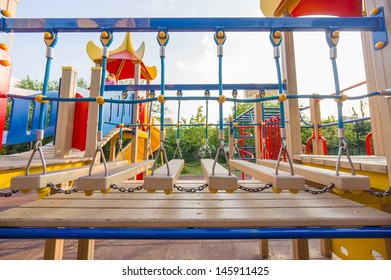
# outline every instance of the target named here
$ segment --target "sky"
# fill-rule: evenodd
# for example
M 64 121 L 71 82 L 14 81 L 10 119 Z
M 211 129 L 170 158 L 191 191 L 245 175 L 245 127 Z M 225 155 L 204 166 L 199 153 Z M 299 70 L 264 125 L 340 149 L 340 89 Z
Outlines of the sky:
M 26 18 L 87 18 L 110 17 L 122 18 L 143 17 L 262 17 L 258 0 L 142 0 L 70 0 L 64 1 L 42 0 L 21 0 L 15 17 Z M 170 40 L 166 48 L 166 84 L 187 84 L 218 83 L 218 59 L 212 33 L 170 33 Z M 227 33 L 227 40 L 224 46 L 223 71 L 223 83 L 277 83 L 277 77 L 273 55 L 273 50 L 266 33 Z M 295 48 L 299 94 L 332 94 L 335 90 L 331 65 L 329 58 L 329 49 L 323 32 L 295 33 Z M 78 71 L 80 77 L 90 81 L 90 70 L 93 65 L 86 52 L 86 43 L 91 40 L 100 46 L 99 33 L 69 33 L 59 35 L 52 66 L 51 79 L 58 79 L 61 75 L 61 67 L 72 66 Z M 29 75 L 32 79 L 43 80 L 45 64 L 45 46 L 42 34 L 14 34 L 11 53 L 13 60 L 12 78 L 22 79 Z M 365 80 L 360 34 L 342 32 L 338 48 L 338 64 L 341 89 Z M 153 84 L 160 84 L 160 68 L 159 47 L 154 33 L 132 33 L 135 50 L 143 41 L 147 44 L 143 62 L 150 66 L 155 65 L 158 69 L 158 76 Z M 182 103 L 182 111 L 186 120 L 196 113 L 197 107 L 203 106 L 204 102 Z M 322 117 L 326 118 L 330 115 L 336 115 L 336 104 L 332 101 L 322 101 Z M 210 122 L 216 122 L 218 118 L 218 103 L 210 105 Z M 114 39 L 111 49 L 116 48 L 123 41 L 124 33 L 114 33 Z M 352 114 L 351 107 L 355 106 L 358 113 L 358 103 L 344 103 L 344 114 L 348 116 Z M 169 103 L 169 116 L 176 120 L 177 103 Z M 349 91 L 347 95 L 359 95 L 367 92 L 366 86 L 362 86 L 355 90 Z M 224 116 L 230 113 L 232 104 L 225 103 Z M 193 95 L 203 95 L 203 92 L 183 92 L 184 96 Z M 299 101 L 303 106 L 307 105 L 308 101 Z M 166 92 L 166 95 L 175 95 L 175 92 Z M 231 92 L 224 92 L 226 96 L 231 96 Z M 218 92 L 211 93 L 217 96 Z

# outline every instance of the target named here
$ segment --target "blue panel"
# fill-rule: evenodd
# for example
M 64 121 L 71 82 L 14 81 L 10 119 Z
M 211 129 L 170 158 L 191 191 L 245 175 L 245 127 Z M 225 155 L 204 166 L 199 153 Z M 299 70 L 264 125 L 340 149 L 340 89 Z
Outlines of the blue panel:
M 110 29 L 111 31 L 126 32 L 157 32 L 160 28 L 165 28 L 170 32 L 215 32 L 218 27 L 223 28 L 226 32 L 231 31 L 239 32 L 250 31 L 271 31 L 277 29 L 284 31 L 323 31 L 331 27 L 335 27 L 342 31 L 379 31 L 382 27 L 382 21 L 380 17 L 335 18 L 317 18 L 310 17 L 306 18 L 94 18 L 88 19 L 66 18 L 3 18 L 0 25 L 0 30 L 6 32 L 38 32 L 43 33 L 46 29 L 51 29 L 61 32 L 99 32 L 103 29 Z
M 363 227 L 361 228 L 0 228 L 0 238 L 3 239 L 143 239 L 172 240 L 177 239 L 181 240 L 190 239 L 199 239 L 201 240 L 210 239 L 298 239 L 302 238 L 307 239 L 336 238 L 391 238 L 391 227 Z
M 114 128 L 115 128 L 117 124 L 121 123 L 122 104 L 112 103 L 108 103 L 106 102 L 103 107 L 103 135 L 105 135 L 109 132 Z M 125 105 L 125 109 L 126 108 L 123 120 L 124 123 L 132 123 L 132 119 L 133 105 L 129 104 L 130 105 Z M 122 91 L 115 91 L 117 92 L 112 91 L 108 92 L 106 91 L 104 95 L 105 99 L 122 100 Z M 130 93 L 128 99 L 133 100 L 133 95 Z
M 34 141 L 36 140 L 36 131 L 38 128 L 38 122 L 39 116 L 40 104 L 36 102 L 24 99 L 12 98 L 12 106 L 10 116 L 10 121 L 8 130 L 6 133 L 5 145 L 16 144 L 24 143 Z M 53 101 L 51 106 L 49 126 L 44 129 L 45 137 L 52 136 L 55 130 L 57 113 L 58 109 L 58 102 Z M 32 114 L 31 126 L 31 130 L 28 130 L 28 120 L 30 112 L 30 103 L 33 102 L 34 106 Z M 48 92 L 47 95 L 49 97 L 58 97 L 58 92 Z M 47 114 L 47 110 L 45 114 Z

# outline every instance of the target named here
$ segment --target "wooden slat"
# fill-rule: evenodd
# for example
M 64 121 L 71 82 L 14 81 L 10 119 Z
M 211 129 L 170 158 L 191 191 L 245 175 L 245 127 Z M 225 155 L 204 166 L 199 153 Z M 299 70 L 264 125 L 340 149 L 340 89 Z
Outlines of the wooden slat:
M 46 187 L 48 183 L 59 184 L 75 180 L 81 177 L 88 175 L 90 166 L 82 166 L 84 167 L 68 169 L 56 171 L 45 174 L 32 174 L 24 176 L 16 176 L 11 179 L 11 190 L 32 189 L 38 189 Z M 111 169 L 126 165 L 128 163 L 125 161 L 121 161 L 117 162 L 109 162 L 107 165 L 109 170 Z M 96 164 L 91 172 L 95 173 L 100 172 L 104 170 L 103 164 Z
M 5 227 L 17 226 L 22 227 L 139 227 L 151 228 L 166 227 L 292 227 L 318 227 L 329 226 L 333 227 L 344 226 L 391 226 L 391 215 L 365 206 L 364 207 L 290 208 L 228 209 L 203 209 L 201 204 L 197 209 L 144 209 L 140 212 L 140 209 L 84 209 L 64 208 L 54 209 L 50 211 L 46 208 L 15 208 L 2 212 L 0 219 L 0 226 Z
M 341 172 L 337 177 L 335 171 L 331 170 L 323 169 L 310 166 L 306 166 L 295 164 L 294 167 L 295 174 L 298 174 L 304 176 L 306 180 L 320 184 L 326 185 L 330 184 L 334 184 L 336 188 L 343 190 L 366 190 L 370 189 L 370 182 L 369 177 L 360 175 L 352 175 L 348 173 Z M 257 162 L 263 166 L 275 166 L 276 161 L 270 160 L 257 160 Z M 289 164 L 282 162 L 284 163 L 280 163 L 280 169 L 285 171 L 290 170 Z
M 108 176 L 105 176 L 105 172 L 101 172 L 92 175 L 79 178 L 77 182 L 78 188 L 80 191 L 89 190 L 105 190 L 109 189 L 111 184 L 118 184 L 147 170 L 153 166 L 154 160 L 147 160 L 149 161 L 144 161 L 133 163 L 132 164 L 119 167 L 110 171 Z
M 216 163 L 214 176 L 212 172 L 214 160 L 210 159 L 202 159 L 201 164 L 205 180 L 207 181 L 208 187 L 211 190 L 237 190 L 238 186 L 238 178 L 233 174 L 229 175 L 228 170 L 223 167 L 218 163 Z
M 305 181 L 304 177 L 297 175 L 292 175 L 289 173 L 283 171 L 279 171 L 277 176 L 275 173 L 275 169 L 258 165 L 253 163 L 237 160 L 231 160 L 230 165 L 253 177 L 266 183 L 271 183 L 273 187 L 278 190 L 299 190 L 304 189 Z
M 345 207 L 359 207 L 356 203 L 348 200 L 340 199 L 320 199 L 316 200 L 308 199 L 293 199 L 294 195 L 290 195 L 291 199 L 284 199 L 280 201 L 275 200 L 261 199 L 224 200 L 220 199 L 218 200 L 204 199 L 206 198 L 189 200 L 176 199 L 176 200 L 155 199 L 155 197 L 148 194 L 145 198 L 140 198 L 130 201 L 126 199 L 117 199 L 113 201 L 110 199 L 88 199 L 80 198 L 76 199 L 60 200 L 46 199 L 38 205 L 32 202 L 20 207 L 25 208 L 36 208 L 59 209 L 71 208 L 78 209 L 142 209 L 197 209 L 201 204 L 203 209 L 248 209 L 271 208 L 310 208 Z
M 145 177 L 144 182 L 144 189 L 149 190 L 159 190 L 172 191 L 175 183 L 176 183 L 184 166 L 184 160 L 176 159 L 175 160 L 171 160 L 167 163 L 169 167 L 170 173 L 171 174 L 167 175 L 167 169 L 166 165 L 164 165 L 154 171 L 154 175 L 149 175 Z

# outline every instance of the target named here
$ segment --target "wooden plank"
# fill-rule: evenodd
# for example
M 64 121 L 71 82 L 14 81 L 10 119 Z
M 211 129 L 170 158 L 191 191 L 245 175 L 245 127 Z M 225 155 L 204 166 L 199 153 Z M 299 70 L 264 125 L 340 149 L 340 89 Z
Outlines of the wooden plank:
M 105 190 L 109 189 L 111 184 L 118 184 L 134 176 L 147 170 L 153 166 L 154 161 L 150 160 L 148 161 L 143 161 L 119 167 L 114 169 L 110 171 L 108 176 L 105 176 L 105 172 L 100 172 L 92 175 L 79 178 L 77 182 L 78 189 L 81 191 L 88 190 Z
M 227 190 L 232 191 L 237 190 L 238 186 L 238 179 L 233 173 L 229 174 L 227 169 L 226 169 L 218 163 L 216 162 L 214 175 L 212 175 L 212 171 L 214 162 L 214 160 L 210 159 L 201 159 L 201 165 L 203 172 L 205 180 L 207 181 L 208 187 L 211 190 Z
M 33 201 L 20 207 L 24 208 L 31 208 L 35 207 L 39 208 L 58 209 L 72 208 L 77 209 L 142 209 L 198 209 L 201 204 L 203 209 L 249 209 L 272 208 L 310 208 L 345 207 L 359 207 L 355 202 L 343 199 L 294 199 L 295 196 L 290 195 L 291 199 L 284 199 L 280 201 L 276 200 L 261 199 L 223 200 L 214 200 L 206 198 L 189 200 L 176 199 L 174 200 L 157 199 L 149 194 L 147 196 L 135 199 L 131 201 L 127 199 L 116 199 L 114 204 L 111 199 L 86 199 L 82 198 L 62 200 L 46 199 L 38 205 Z
M 370 190 L 370 182 L 369 177 L 360 175 L 352 175 L 348 173 L 340 172 L 338 177 L 335 172 L 336 171 L 331 170 L 318 168 L 310 166 L 306 166 L 294 164 L 294 169 L 295 173 L 305 177 L 306 180 L 320 184 L 326 185 L 330 184 L 334 184 L 337 189 L 346 190 Z M 276 161 L 270 160 L 257 160 L 257 163 L 263 166 L 275 166 Z M 286 171 L 290 170 L 289 164 L 282 162 L 280 165 L 280 169 Z
M 89 173 L 90 166 L 82 166 L 84 167 L 67 169 L 55 171 L 45 174 L 33 174 L 22 176 L 16 176 L 11 179 L 11 190 L 32 189 L 38 189 L 46 187 L 49 183 L 58 184 L 67 182 L 78 179 L 83 176 L 87 176 Z M 107 165 L 108 169 L 111 169 L 126 165 L 128 163 L 125 161 L 120 161 L 116 162 L 109 162 Z M 91 172 L 95 173 L 100 172 L 104 170 L 103 164 L 96 164 Z
M 203 209 L 201 204 L 198 209 L 157 209 L 143 209 L 142 213 L 139 209 L 84 209 L 60 208 L 50 211 L 46 208 L 15 208 L 3 211 L 0 220 L 1 227 L 103 227 L 139 227 L 143 228 L 196 227 L 320 227 L 337 227 L 342 226 L 346 227 L 367 226 L 391 226 L 391 215 L 372 208 L 364 207 L 292 208 L 232 209 Z
M 49 239 L 45 241 L 44 258 L 44 260 L 62 260 L 63 258 L 63 252 L 64 240 L 62 239 Z
M 167 163 L 169 167 L 170 173 L 171 174 L 167 175 L 167 169 L 166 165 L 164 165 L 154 171 L 154 175 L 149 175 L 145 177 L 144 182 L 144 189 L 151 191 L 158 190 L 172 191 L 175 183 L 176 183 L 184 166 L 184 160 L 178 159 L 174 159 L 176 160 L 171 160 Z
M 273 187 L 278 190 L 299 190 L 304 189 L 305 181 L 304 177 L 297 175 L 292 175 L 289 173 L 283 171 L 279 171 L 277 176 L 275 174 L 275 170 L 271 168 L 262 166 L 252 163 L 243 161 L 235 160 L 230 161 L 231 166 L 240 170 L 253 177 L 266 183 L 271 183 Z

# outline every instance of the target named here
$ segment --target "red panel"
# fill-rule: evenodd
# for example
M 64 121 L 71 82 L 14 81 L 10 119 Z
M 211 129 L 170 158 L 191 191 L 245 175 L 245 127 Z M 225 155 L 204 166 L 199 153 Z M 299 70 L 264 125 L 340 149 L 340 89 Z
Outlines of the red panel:
M 345 17 L 357 17 L 362 16 L 362 0 L 301 0 L 300 2 L 292 12 L 293 17 L 303 16 L 318 15 L 325 15 Z
M 84 151 L 86 146 L 87 123 L 89 103 L 87 102 L 76 102 L 75 106 L 74 119 L 73 133 L 72 144 L 72 148 L 75 148 L 81 151 Z M 77 93 L 75 98 L 82 98 L 83 96 Z
M 6 114 L 7 99 L 6 96 L 8 93 L 10 84 L 10 80 L 11 66 L 4 66 L 0 65 L 0 151 L 2 148 L 2 140 L 4 129 Z M 11 60 L 10 56 L 8 52 L 2 49 L 0 49 L 0 59 L 3 60 L 9 61 L 11 65 Z

